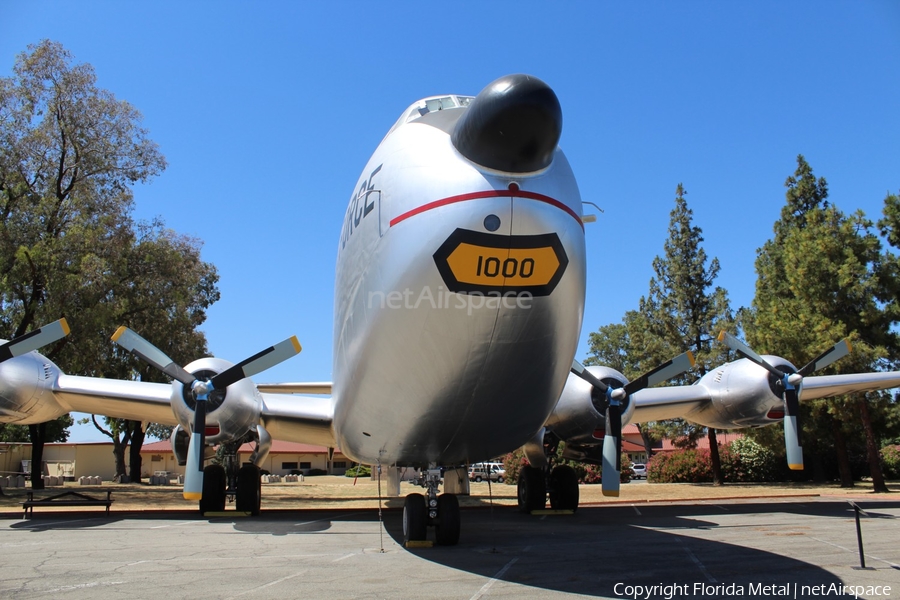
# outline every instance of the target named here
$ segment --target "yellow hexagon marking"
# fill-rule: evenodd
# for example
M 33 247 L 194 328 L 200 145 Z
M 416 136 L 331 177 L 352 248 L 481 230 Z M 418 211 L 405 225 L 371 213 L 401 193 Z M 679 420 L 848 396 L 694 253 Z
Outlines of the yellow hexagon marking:
M 535 248 L 515 248 L 511 249 L 487 247 L 466 243 L 460 243 L 445 260 L 459 283 L 506 287 L 539 286 L 547 285 L 560 268 L 560 262 L 553 248 L 548 246 Z

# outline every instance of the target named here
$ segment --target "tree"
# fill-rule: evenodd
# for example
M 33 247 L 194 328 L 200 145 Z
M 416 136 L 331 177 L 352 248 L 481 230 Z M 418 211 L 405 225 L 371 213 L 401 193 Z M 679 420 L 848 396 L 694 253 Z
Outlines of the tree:
M 746 323 L 746 336 L 751 345 L 791 359 L 801 365 L 842 337 L 849 337 L 853 343 L 854 353 L 828 368 L 831 373 L 879 370 L 898 342 L 891 328 L 896 319 L 889 274 L 897 271 L 893 259 L 884 254 L 872 224 L 860 210 L 849 216 L 827 202 L 827 184 L 823 178 L 816 179 L 811 168 L 802 155 L 797 157 L 797 170 L 786 182 L 786 203 L 774 228 L 775 236 L 758 251 L 756 267 L 758 277 L 754 302 Z M 853 486 L 853 479 L 846 439 L 847 427 L 856 423 L 864 430 L 868 448 L 869 468 L 877 491 L 886 491 L 878 462 L 877 445 L 865 395 L 858 394 L 849 398 L 820 401 L 804 409 L 814 418 L 804 420 L 807 430 L 803 438 L 811 441 L 810 449 L 815 451 L 825 437 L 834 439 L 842 485 Z M 817 425 L 823 429 L 814 432 L 807 429 Z
M 43 445 L 36 451 L 33 443 L 33 439 L 42 439 L 48 442 L 62 442 L 67 440 L 69 435 L 69 428 L 74 422 L 70 415 L 64 415 L 53 421 L 32 425 L 0 424 L 0 441 L 9 442 L 32 442 L 32 461 L 31 478 L 33 487 L 36 480 L 40 480 L 39 489 L 43 487 L 43 468 Z
M 47 423 L 46 432 L 47 442 L 66 442 L 70 433 L 68 429 L 75 422 L 69 415 L 65 415 L 57 420 Z M 29 442 L 29 426 L 25 425 L 10 424 L 0 423 L 0 442 Z
M 138 224 L 135 237 L 126 250 L 127 256 L 123 263 L 124 272 L 114 289 L 110 307 L 112 323 L 123 323 L 138 331 L 179 364 L 183 365 L 208 354 L 205 336 L 197 329 L 205 319 L 205 309 L 218 299 L 217 276 L 214 268 L 200 259 L 200 243 L 195 239 L 179 235 L 165 228 L 160 221 Z M 166 376 L 131 354 L 107 342 L 89 351 L 103 359 L 83 365 L 83 369 L 97 376 L 165 383 Z M 113 441 L 118 476 L 125 475 L 125 450 L 130 447 L 129 470 L 130 481 L 136 483 L 141 481 L 141 460 L 140 451 L 145 435 L 142 423 L 124 419 L 106 419 L 107 428 L 102 428 L 94 421 L 95 426 Z
M 721 329 L 734 330 L 735 326 L 726 291 L 720 287 L 712 287 L 720 268 L 717 258 L 709 261 L 702 247 L 702 230 L 692 224 L 692 212 L 686 202 L 684 188 L 680 183 L 676 190 L 675 207 L 670 214 L 669 235 L 664 244 L 664 254 L 653 260 L 654 277 L 650 280 L 648 297 L 641 297 L 639 310 L 627 312 L 622 324 L 607 325 L 590 336 L 591 356 L 585 362 L 589 364 L 605 364 L 618 369 L 627 377 L 632 378 L 655 367 L 687 349 L 693 350 L 701 375 L 714 365 L 724 362 L 724 351 L 715 341 L 715 334 Z M 652 441 L 662 437 L 679 438 L 693 445 L 705 429 L 678 419 L 639 427 L 649 456 Z M 722 481 L 714 430 L 709 430 L 717 483 Z M 690 383 L 691 375 L 682 375 L 680 383 Z
M 17 57 L 12 77 L 0 79 L 0 334 L 12 338 L 65 314 L 75 315 L 70 336 L 42 352 L 66 371 L 74 374 L 159 381 L 160 376 L 108 342 L 116 326 L 126 324 L 157 340 L 173 358 L 206 354 L 205 336 L 196 329 L 205 319 L 205 311 L 218 297 L 216 269 L 200 259 L 200 241 L 170 232 L 159 222 L 134 224 L 131 218 L 133 197 L 130 186 L 162 173 L 167 163 L 141 124 L 141 115 L 132 105 L 97 87 L 92 66 L 73 63 L 70 53 L 56 42 L 44 41 Z M 46 426 L 31 427 L 33 452 L 42 452 Z
M 713 285 L 720 269 L 718 258 L 709 260 L 701 245 L 703 241 L 702 230 L 692 224 L 693 211 L 687 205 L 684 187 L 679 183 L 676 190 L 675 207 L 670 214 L 668 237 L 664 244 L 664 255 L 656 257 L 653 262 L 654 276 L 651 280 L 649 294 L 640 300 L 640 312 L 646 319 L 646 336 L 657 339 L 656 346 L 664 352 L 654 356 L 655 362 L 660 363 L 688 348 L 693 352 L 696 360 L 696 368 L 701 376 L 716 365 L 724 362 L 725 353 L 721 346 L 715 342 L 717 333 L 722 329 L 734 330 L 734 320 L 726 290 Z M 724 483 L 714 429 L 708 429 L 714 482 L 717 486 Z M 676 422 L 663 425 L 671 437 L 673 430 L 683 432 L 691 440 L 702 433 L 703 428 Z

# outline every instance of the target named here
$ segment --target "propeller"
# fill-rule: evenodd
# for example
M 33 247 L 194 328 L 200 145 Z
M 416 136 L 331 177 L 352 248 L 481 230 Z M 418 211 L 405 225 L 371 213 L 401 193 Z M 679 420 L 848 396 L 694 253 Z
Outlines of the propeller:
M 160 350 L 129 328 L 121 326 L 112 337 L 113 341 L 138 357 L 189 388 L 195 401 L 194 420 L 189 444 L 183 493 L 184 498 L 190 500 L 198 500 L 202 498 L 203 481 L 202 455 L 205 444 L 206 404 L 210 394 L 215 390 L 223 390 L 232 384 L 263 371 L 299 353 L 302 349 L 295 335 L 254 355 L 207 380 L 200 380 L 186 371 Z
M 573 360 L 571 371 L 589 383 L 606 398 L 605 423 L 605 434 L 603 442 L 602 457 L 603 474 L 616 473 L 615 477 L 604 476 L 601 481 L 603 496 L 619 496 L 621 461 L 622 402 L 627 400 L 632 394 L 646 387 L 650 387 L 679 375 L 693 367 L 695 362 L 692 352 L 688 351 L 629 382 L 623 388 L 613 388 L 599 379 L 576 360 Z
M 29 332 L 0 345 L 0 362 L 31 352 L 56 341 L 68 335 L 70 331 L 66 318 L 62 318 L 54 322 Z
M 803 378 L 820 369 L 824 368 L 850 353 L 852 348 L 848 340 L 842 340 L 824 352 L 794 373 L 786 373 L 772 366 L 748 346 L 724 330 L 719 333 L 718 339 L 740 355 L 769 371 L 781 385 L 784 408 L 784 429 L 785 445 L 788 464 L 791 470 L 803 470 L 803 457 L 800 439 L 800 410 L 799 399 Z

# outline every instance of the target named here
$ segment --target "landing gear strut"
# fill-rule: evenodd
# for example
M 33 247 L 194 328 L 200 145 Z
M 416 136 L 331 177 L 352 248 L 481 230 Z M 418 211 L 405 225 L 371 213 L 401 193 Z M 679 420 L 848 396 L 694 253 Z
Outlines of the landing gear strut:
M 552 466 L 551 458 L 555 456 L 559 441 L 557 437 L 551 433 L 546 433 L 543 440 L 544 468 L 528 466 L 523 467 L 519 474 L 517 492 L 519 510 L 526 513 L 545 508 L 548 496 L 553 510 L 577 511 L 579 499 L 579 490 L 577 474 L 573 468 L 567 465 Z
M 407 495 L 404 505 L 403 516 L 403 533 L 404 543 L 420 541 L 425 541 L 427 537 L 427 528 L 432 525 L 435 529 L 435 540 L 438 545 L 456 545 L 459 539 L 460 529 L 460 515 L 458 499 L 455 494 L 438 494 L 441 476 L 440 470 L 432 464 L 419 483 L 426 489 L 426 495 L 415 493 Z
M 261 505 L 261 473 L 259 467 L 252 463 L 239 464 L 238 453 L 242 441 L 224 442 L 220 447 L 221 464 L 212 464 L 205 467 L 204 472 L 202 498 L 198 501 L 200 514 L 225 511 L 226 501 L 233 501 L 237 511 L 249 513 L 254 516 L 259 516 Z

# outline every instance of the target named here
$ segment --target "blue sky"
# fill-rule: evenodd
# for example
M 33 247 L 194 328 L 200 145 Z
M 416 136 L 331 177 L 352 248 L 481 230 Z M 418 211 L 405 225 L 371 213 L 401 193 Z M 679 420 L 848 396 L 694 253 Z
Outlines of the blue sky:
M 9 75 L 17 53 L 47 37 L 62 43 L 77 59 L 94 65 L 100 86 L 135 105 L 170 165 L 163 175 L 135 189 L 137 218 L 163 217 L 170 228 L 204 239 L 204 258 L 219 267 L 222 299 L 209 310 L 205 331 L 213 354 L 236 361 L 295 333 L 304 345 L 303 354 L 255 378 L 259 381 L 329 380 L 331 369 L 334 268 L 342 215 L 364 163 L 401 112 L 420 97 L 445 93 L 476 94 L 496 77 L 521 71 L 540 77 L 556 90 L 565 116 L 561 145 L 575 171 L 583 198 L 606 211 L 586 229 L 589 277 L 584 327 L 578 357 L 586 356 L 588 332 L 621 319 L 647 292 L 653 258 L 661 253 L 677 183 L 683 183 L 707 252 L 722 262 L 717 284 L 728 289 L 733 309 L 752 303 L 756 251 L 770 236 L 784 199 L 784 182 L 800 152 L 829 184 L 830 199 L 846 212 L 860 209 L 877 219 L 886 193 L 900 191 L 900 5 L 895 2 L 458 2 L 454 3 L 274 2 L 58 2 L 6 0 L 0 4 L 0 74 Z M 72 440 L 104 439 L 88 426 L 74 429 Z

